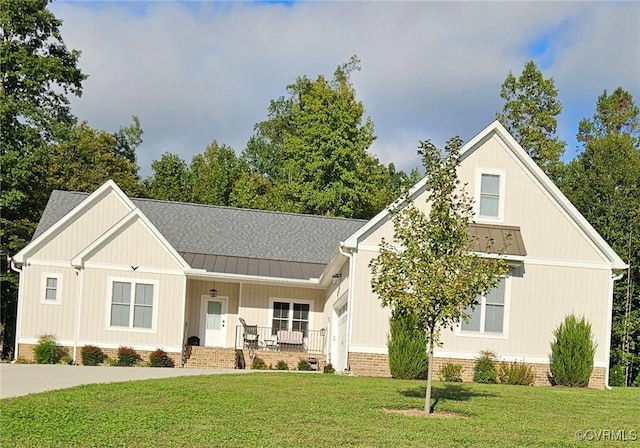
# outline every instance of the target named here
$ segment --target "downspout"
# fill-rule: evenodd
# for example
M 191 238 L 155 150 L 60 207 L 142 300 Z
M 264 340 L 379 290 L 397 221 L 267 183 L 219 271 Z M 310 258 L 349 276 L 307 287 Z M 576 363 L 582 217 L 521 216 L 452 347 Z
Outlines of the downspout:
M 612 276 L 610 281 L 610 285 L 608 297 L 608 306 L 609 312 L 607 328 L 607 339 L 606 343 L 607 351 L 607 360 L 605 374 L 605 389 L 610 390 L 613 388 L 609 384 L 610 367 L 609 364 L 610 360 L 611 340 L 612 323 L 613 303 L 613 295 L 614 283 L 619 280 L 624 276 L 624 273 L 616 276 Z
M 80 330 L 82 299 L 81 301 L 82 296 L 83 286 L 84 270 L 82 266 L 74 267 L 74 268 L 78 277 L 78 283 L 76 295 L 77 295 L 76 316 L 76 325 L 74 338 L 73 357 L 75 364 L 79 364 L 77 356 L 77 352 L 78 342 L 80 338 Z
M 355 256 L 353 249 L 349 249 L 347 252 L 343 251 L 344 243 L 341 242 L 339 246 L 339 251 L 341 254 L 349 259 L 349 289 L 347 295 L 347 310 L 348 314 L 347 327 L 347 342 L 344 356 L 345 356 L 344 362 L 345 370 L 350 371 L 348 360 L 349 353 L 351 342 L 352 323 L 353 311 L 353 298 L 354 276 L 355 266 L 354 268 Z
M 22 314 L 23 299 L 23 283 L 22 279 L 23 267 L 18 268 L 15 264 L 13 259 L 10 259 L 10 268 L 15 272 L 19 274 L 18 293 L 18 302 L 16 318 L 15 336 L 14 347 L 14 351 L 13 358 L 18 360 L 18 354 L 20 327 L 21 318 Z

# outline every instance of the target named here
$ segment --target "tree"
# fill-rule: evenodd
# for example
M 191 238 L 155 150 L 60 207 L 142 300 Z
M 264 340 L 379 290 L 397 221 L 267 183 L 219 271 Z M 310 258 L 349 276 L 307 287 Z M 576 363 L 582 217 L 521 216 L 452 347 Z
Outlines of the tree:
M 617 282 L 614 293 L 611 354 L 610 367 L 623 366 L 628 384 L 640 373 L 640 194 L 640 112 L 630 93 L 619 87 L 609 96 L 606 91 L 598 98 L 595 115 L 590 119 L 584 119 L 580 122 L 577 140 L 583 143 L 583 151 L 567 166 L 558 185 L 576 207 L 612 247 L 630 266 L 624 280 Z
M 517 78 L 510 72 L 501 87 L 500 95 L 505 101 L 502 111 L 496 114 L 497 118 L 520 144 L 523 148 L 551 179 L 555 180 L 560 173 L 562 166 L 560 158 L 564 152 L 565 143 L 555 136 L 557 127 L 557 117 L 562 109 L 561 103 L 557 100 L 558 91 L 555 87 L 553 78 L 545 79 L 533 60 L 525 64 L 522 74 Z
M 81 96 L 82 82 L 86 77 L 77 66 L 80 53 L 74 50 L 68 50 L 59 31 L 61 21 L 46 9 L 48 0 L 2 0 L 0 11 L 0 35 L 2 42 L 0 49 L 0 163 L 3 173 L 0 183 L 0 206 L 2 210 L 0 221 L 0 264 L 2 291 L 3 356 L 7 357 L 13 342 L 17 296 L 17 277 L 8 267 L 8 257 L 24 247 L 31 236 L 46 202 L 50 189 L 47 185 L 45 171 L 48 161 L 50 146 L 62 132 L 74 124 L 76 118 L 70 113 L 68 95 Z
M 236 155 L 233 149 L 225 145 L 219 145 L 215 140 L 205 149 L 204 153 L 193 156 L 190 168 L 193 177 L 192 182 L 192 200 L 198 203 L 227 206 L 230 202 L 230 197 L 235 182 L 244 170 L 244 164 Z
M 359 69 L 359 60 L 354 56 L 346 63 L 337 68 L 332 79 L 328 80 L 322 75 L 313 80 L 303 76 L 287 87 L 288 96 L 270 101 L 268 119 L 255 125 L 256 134 L 250 141 L 242 156 L 251 172 L 268 181 L 248 176 L 243 184 L 245 192 L 233 195 L 242 207 L 265 202 L 248 195 L 247 183 L 260 184 L 261 188 L 254 189 L 254 194 L 260 194 L 261 189 L 279 197 L 275 202 L 284 206 L 287 211 L 324 215 L 360 218 L 370 218 L 387 204 L 386 200 L 389 195 L 380 194 L 380 185 L 387 185 L 384 180 L 388 176 L 383 165 L 367 151 L 375 138 L 373 124 L 370 118 L 364 118 L 364 105 L 356 99 L 355 90 L 349 79 L 352 72 Z
M 455 137 L 446 142 L 445 155 L 429 141 L 420 143 L 420 152 L 427 174 L 426 192 L 429 209 L 428 216 L 407 199 L 406 206 L 393 214 L 394 232 L 393 243 L 382 240 L 378 257 L 371 261 L 372 289 L 378 296 L 383 306 L 388 306 L 396 313 L 416 315 L 426 331 L 428 356 L 427 387 L 425 401 L 425 412 L 432 412 L 430 404 L 434 345 L 439 344 L 440 330 L 458 323 L 462 319 L 469 319 L 464 310 L 470 305 L 477 305 L 476 299 L 480 294 L 497 286 L 501 276 L 509 270 L 503 259 L 484 258 L 470 251 L 470 238 L 466 230 L 472 219 L 472 201 L 460 186 L 456 171 L 459 161 L 460 138 Z
M 47 176 L 49 185 L 53 188 L 73 191 L 92 192 L 109 179 L 113 179 L 128 195 L 137 196 L 139 189 L 138 167 L 135 162 L 135 147 L 131 146 L 131 155 L 124 154 L 119 146 L 117 134 L 111 134 L 107 132 L 90 128 L 86 122 L 83 122 L 71 129 L 64 141 L 52 146 Z M 134 125 L 139 127 L 139 122 Z
M 154 199 L 171 201 L 190 202 L 192 199 L 192 192 L 193 184 L 191 171 L 188 165 L 178 155 L 166 152 L 162 155 L 160 160 L 154 160 L 151 165 L 153 172 L 152 176 L 144 180 L 143 188 L 144 196 Z

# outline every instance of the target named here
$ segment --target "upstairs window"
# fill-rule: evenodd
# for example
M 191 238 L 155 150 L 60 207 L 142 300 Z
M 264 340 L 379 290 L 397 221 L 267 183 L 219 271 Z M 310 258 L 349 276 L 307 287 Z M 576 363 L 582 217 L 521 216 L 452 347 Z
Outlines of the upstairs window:
M 485 217 L 498 218 L 500 215 L 500 176 L 496 174 L 489 174 L 483 173 L 481 176 L 480 201 L 479 202 L 479 215 Z

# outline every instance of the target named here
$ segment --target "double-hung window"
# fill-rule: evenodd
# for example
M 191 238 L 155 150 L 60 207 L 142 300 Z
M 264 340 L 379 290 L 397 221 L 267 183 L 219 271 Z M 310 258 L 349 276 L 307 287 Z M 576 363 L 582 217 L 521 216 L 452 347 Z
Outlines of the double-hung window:
M 276 335 L 278 330 L 298 330 L 303 332 L 306 338 L 310 323 L 311 303 L 288 302 L 277 300 L 273 302 L 272 327 L 272 334 Z
M 475 300 L 476 306 L 469 306 L 464 312 L 470 316 L 469 322 L 461 321 L 461 330 L 465 332 L 470 332 L 492 334 L 504 334 L 505 309 L 506 279 L 502 278 L 499 283 L 498 286 L 491 291 L 480 296 Z
M 481 173 L 480 190 L 479 215 L 483 217 L 498 218 L 500 217 L 500 175 L 495 174 Z
M 46 273 L 48 274 L 43 274 L 42 281 L 42 291 L 41 302 L 48 304 L 60 304 L 61 274 L 50 274 Z
M 113 281 L 111 291 L 111 305 L 110 326 L 115 327 L 123 327 L 145 329 L 151 329 L 153 325 L 153 313 L 155 284 L 136 281 Z

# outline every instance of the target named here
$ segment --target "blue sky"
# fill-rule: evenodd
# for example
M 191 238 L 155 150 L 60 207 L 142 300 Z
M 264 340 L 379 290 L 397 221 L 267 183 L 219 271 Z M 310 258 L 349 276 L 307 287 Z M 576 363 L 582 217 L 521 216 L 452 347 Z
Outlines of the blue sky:
M 575 136 L 579 119 L 592 116 L 597 98 L 605 89 L 611 91 L 620 85 L 631 92 L 640 104 L 640 2 L 369 2 L 156 2 L 56 1 L 49 8 L 63 21 L 62 34 L 68 46 L 82 51 L 80 66 L 89 76 L 81 98 L 72 100 L 74 114 L 94 127 L 111 131 L 130 123 L 132 114 L 140 117 L 145 134 L 138 156 L 143 176 L 151 174 L 150 163 L 167 151 L 177 153 L 188 162 L 214 139 L 241 152 L 252 133 L 254 124 L 266 118 L 269 100 L 285 94 L 285 87 L 299 76 L 331 75 L 337 66 L 356 53 L 362 61 L 362 70 L 351 77 L 358 95 L 375 125 L 377 138 L 370 150 L 382 160 L 408 170 L 420 164 L 415 151 L 419 140 L 430 138 L 439 145 L 455 134 L 467 141 L 493 120 L 502 103 L 498 90 L 508 72 L 519 74 L 526 61 L 533 58 L 546 77 L 553 77 L 564 109 L 559 119 L 558 134 L 567 144 L 565 161 L 576 155 Z

